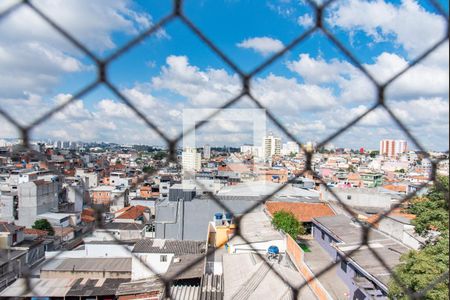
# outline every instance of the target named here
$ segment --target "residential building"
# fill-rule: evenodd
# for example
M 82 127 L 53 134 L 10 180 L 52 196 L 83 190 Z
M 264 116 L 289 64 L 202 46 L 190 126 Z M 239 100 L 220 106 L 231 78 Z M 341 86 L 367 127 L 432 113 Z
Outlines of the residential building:
M 380 149 L 379 151 L 380 155 L 384 155 L 390 157 L 396 157 L 400 154 L 408 152 L 407 151 L 407 141 L 403 140 L 397 140 L 387 139 L 385 140 L 381 140 L 380 143 Z
M 201 168 L 201 153 L 197 152 L 196 148 L 187 147 L 182 153 L 182 163 L 183 173 L 199 171 Z
M 19 200 L 18 207 L 18 219 L 14 221 L 18 225 L 27 227 L 31 227 L 38 218 L 38 215 L 53 211 L 57 211 L 60 189 L 60 184 L 56 181 L 47 181 L 40 179 L 34 181 L 22 183 L 19 185 L 18 196 Z
M 358 248 L 361 244 L 362 240 L 362 228 L 355 220 L 343 215 L 321 217 L 313 219 L 313 227 L 312 232 L 314 239 L 328 254 L 334 263 L 338 263 L 337 274 L 345 283 L 350 290 L 349 299 L 388 299 L 388 287 L 391 276 L 390 270 L 394 269 L 400 262 L 400 257 L 411 249 L 396 240 L 374 229 L 370 229 L 368 235 L 368 243 L 371 249 L 365 246 Z M 378 256 L 383 258 L 384 264 L 379 261 L 372 251 L 376 252 Z
M 262 154 L 264 159 L 268 159 L 275 155 L 281 155 L 281 138 L 277 137 L 275 137 L 272 133 L 267 136 L 263 138 L 262 145 L 263 152 Z
M 203 148 L 203 158 L 208 160 L 209 159 L 211 158 L 211 149 L 210 145 L 205 145 Z

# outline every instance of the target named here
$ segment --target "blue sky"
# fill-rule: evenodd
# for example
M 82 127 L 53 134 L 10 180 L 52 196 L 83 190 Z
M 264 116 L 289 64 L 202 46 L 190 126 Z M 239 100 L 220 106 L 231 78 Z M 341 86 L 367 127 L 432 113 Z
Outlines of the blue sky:
M 178 19 L 112 63 L 109 70 L 111 81 L 151 120 L 172 137 L 181 131 L 183 108 L 216 108 L 240 92 L 238 76 Z M 253 94 L 301 141 L 320 141 L 365 111 L 375 101 L 373 86 L 322 33 L 314 33 L 254 78 L 252 82 Z M 75 49 L 26 8 L 21 8 L 0 23 L 0 104 L 4 109 L 24 123 L 28 123 L 55 105 L 69 99 L 72 94 L 95 78 L 95 69 L 92 62 Z M 346 0 L 337 1 L 328 8 L 325 15 L 326 26 L 380 82 L 386 80 L 445 35 L 445 20 L 425 1 Z M 192 0 L 185 3 L 184 12 L 223 52 L 245 72 L 252 70 L 275 52 L 312 26 L 314 17 L 311 8 L 302 1 L 292 0 Z M 104 57 L 168 14 L 171 9 L 171 1 L 83 1 L 42 0 L 35 3 L 99 56 Z M 448 150 L 448 41 L 425 61 L 387 89 L 387 100 L 398 117 L 407 124 L 427 149 Z M 116 98 L 103 86 L 87 95 L 33 131 L 34 138 L 96 140 L 126 143 L 162 144 L 161 139 L 148 129 Z M 381 138 L 406 138 L 381 109 L 370 114 L 353 129 L 332 142 L 335 146 L 376 148 Z M 239 145 L 251 141 L 251 133 L 246 126 L 231 126 L 214 123 L 215 127 L 199 132 L 199 143 Z M 3 137 L 18 136 L 13 127 L 6 125 L 0 132 Z M 249 100 L 243 99 L 234 108 L 255 108 Z M 267 128 L 286 139 L 269 121 Z M 7 0 L 0 4 L 1 10 L 15 2 Z M 448 12 L 448 1 L 441 1 L 444 7 Z

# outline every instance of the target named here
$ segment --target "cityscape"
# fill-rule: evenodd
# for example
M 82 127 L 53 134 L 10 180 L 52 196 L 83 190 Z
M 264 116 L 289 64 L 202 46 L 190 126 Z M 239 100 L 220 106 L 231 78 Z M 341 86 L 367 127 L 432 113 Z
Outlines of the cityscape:
M 1 0 L 0 5 L 0 299 L 61 300 L 292 300 L 449 299 L 449 3 L 441 0 L 332 0 L 328 1 L 268 0 L 115 0 Z

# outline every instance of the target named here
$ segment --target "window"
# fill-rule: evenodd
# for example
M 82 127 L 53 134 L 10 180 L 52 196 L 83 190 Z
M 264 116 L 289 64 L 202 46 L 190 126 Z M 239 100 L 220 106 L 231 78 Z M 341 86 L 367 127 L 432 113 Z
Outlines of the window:
M 343 260 L 341 260 L 340 266 L 342 270 L 346 273 L 347 273 L 347 262 Z
M 160 262 L 167 262 L 167 255 L 161 255 L 160 258 Z
M 321 232 L 321 236 L 322 240 L 325 240 L 325 234 L 322 230 Z
M 347 200 L 351 200 L 351 195 L 347 195 Z

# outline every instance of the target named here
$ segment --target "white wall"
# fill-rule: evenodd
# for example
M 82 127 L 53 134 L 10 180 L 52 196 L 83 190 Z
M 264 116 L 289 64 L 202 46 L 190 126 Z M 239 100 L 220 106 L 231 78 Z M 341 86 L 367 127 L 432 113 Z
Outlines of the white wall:
M 145 253 L 136 253 L 137 258 L 133 256 L 132 259 L 132 280 L 138 280 L 142 279 L 147 278 L 155 274 L 164 274 L 167 270 L 175 254 L 167 254 Z M 166 256 L 166 262 L 161 262 L 161 256 Z

